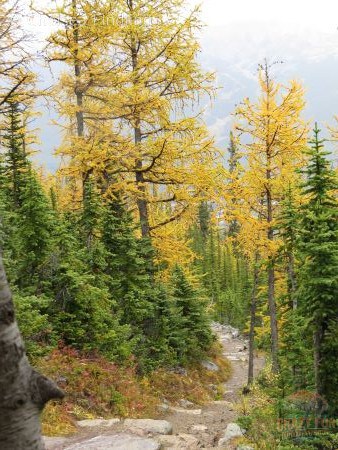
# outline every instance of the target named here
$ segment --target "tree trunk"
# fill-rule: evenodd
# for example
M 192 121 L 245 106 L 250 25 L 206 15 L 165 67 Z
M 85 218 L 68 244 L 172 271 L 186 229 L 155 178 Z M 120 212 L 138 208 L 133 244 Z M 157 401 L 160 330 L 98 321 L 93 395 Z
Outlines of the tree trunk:
M 255 326 L 256 319 L 257 293 L 258 282 L 259 270 L 257 266 L 258 259 L 257 255 L 255 259 L 255 264 L 253 280 L 252 294 L 251 298 L 250 317 L 249 345 L 249 349 L 248 372 L 248 385 L 252 384 L 254 377 L 254 348 Z
M 279 370 L 278 355 L 278 335 L 277 314 L 277 310 L 275 298 L 275 274 L 274 261 L 272 257 L 270 257 L 268 263 L 268 304 L 270 320 L 271 343 L 272 371 L 277 374 Z M 274 237 L 274 231 L 272 227 L 273 215 L 273 205 L 270 187 L 267 190 L 267 219 L 269 226 L 267 236 L 270 241 L 273 241 Z M 269 168 L 267 171 L 267 180 L 271 180 L 271 171 Z M 270 162 L 267 166 L 270 167 Z M 269 162 L 269 156 L 268 159 Z
M 270 259 L 268 271 L 268 301 L 270 320 L 271 344 L 272 366 L 272 371 L 276 374 L 279 370 L 278 355 L 278 337 L 277 314 L 277 310 L 275 300 L 275 272 L 273 263 Z
M 149 237 L 150 233 L 149 217 L 148 210 L 148 206 L 146 198 L 145 199 L 146 191 L 143 173 L 141 170 L 143 165 L 141 159 L 136 161 L 136 171 L 135 178 L 136 176 L 136 181 L 140 194 L 137 199 L 137 205 L 139 214 L 141 229 L 142 238 Z M 134 129 L 135 145 L 140 145 L 141 141 L 141 132 L 138 120 L 138 126 Z
M 41 450 L 45 448 L 41 437 L 40 422 L 40 414 L 44 406 L 50 399 L 62 399 L 64 394 L 54 383 L 34 370 L 30 365 L 26 356 L 24 346 L 15 317 L 13 301 L 6 277 L 2 259 L 0 255 L 0 450 Z
M 148 208 L 148 203 L 146 197 L 146 190 L 143 171 L 142 170 L 143 164 L 141 150 L 140 155 L 135 162 L 135 175 L 136 183 L 139 193 L 137 200 L 137 208 L 138 208 L 142 237 L 145 238 L 149 237 L 150 233 L 149 215 Z M 131 41 L 131 50 L 132 68 L 134 75 L 133 83 L 135 87 L 139 83 L 138 66 L 138 53 L 136 40 L 135 36 L 132 36 Z M 139 112 L 135 110 L 134 142 L 135 146 L 140 148 L 142 139 L 141 124 L 141 120 Z M 132 20 L 134 20 L 133 14 L 133 1 L 129 0 L 129 7 Z
M 297 288 L 295 270 L 295 265 L 294 256 L 291 250 L 288 253 L 288 267 L 289 289 L 289 294 L 292 304 L 293 311 L 294 310 L 296 310 L 298 306 L 297 298 L 295 294 Z

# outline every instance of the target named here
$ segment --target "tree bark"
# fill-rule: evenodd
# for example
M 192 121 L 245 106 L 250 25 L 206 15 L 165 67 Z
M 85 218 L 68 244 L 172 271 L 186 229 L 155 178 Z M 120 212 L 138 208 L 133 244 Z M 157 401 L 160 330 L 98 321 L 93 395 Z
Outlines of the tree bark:
M 147 201 L 145 197 L 146 191 L 142 169 L 142 159 L 138 159 L 136 162 L 136 171 L 135 178 L 136 176 L 136 181 L 140 194 L 137 199 L 137 205 L 139 214 L 141 229 L 141 233 L 143 238 L 149 237 L 150 233 L 149 215 L 148 210 L 148 206 Z M 135 145 L 140 145 L 141 141 L 141 131 L 140 127 L 139 120 L 137 120 L 138 124 L 134 130 Z
M 287 267 L 289 282 L 289 294 L 292 304 L 292 310 L 296 310 L 298 306 L 297 298 L 295 294 L 297 289 L 295 270 L 295 264 L 293 252 L 290 250 L 288 253 L 288 267 Z
M 41 436 L 40 423 L 40 414 L 45 405 L 50 399 L 62 399 L 64 394 L 53 382 L 37 372 L 29 365 L 24 346 L 15 317 L 13 301 L 6 277 L 2 259 L 0 255 L 0 450 L 41 450 L 45 447 Z
M 248 372 L 248 387 L 252 384 L 254 377 L 254 349 L 255 327 L 256 317 L 257 297 L 257 293 L 259 270 L 257 266 L 258 260 L 257 254 L 255 260 L 255 265 L 253 277 L 253 283 L 251 300 L 250 315 L 250 320 L 249 343 L 249 349 Z
M 272 257 L 270 257 L 268 263 L 268 304 L 270 320 L 271 344 L 272 370 L 275 374 L 279 371 L 278 354 L 278 335 L 277 314 L 277 310 L 275 298 L 275 274 L 274 261 Z M 267 236 L 270 241 L 273 241 L 274 237 L 274 231 L 271 224 L 273 220 L 273 209 L 272 198 L 270 188 L 267 188 L 267 218 L 269 226 Z M 267 179 L 270 180 L 271 178 L 271 172 L 269 168 L 267 171 Z
M 142 170 L 143 164 L 141 150 L 140 150 L 140 155 L 135 162 L 135 174 L 136 184 L 138 188 L 139 194 L 136 202 L 139 214 L 142 238 L 148 238 L 150 235 L 150 228 L 148 207 L 148 203 L 146 197 L 146 188 L 144 180 L 144 176 Z M 138 64 L 138 52 L 136 38 L 132 34 L 131 41 L 131 52 L 132 68 L 134 76 L 133 81 L 135 87 L 139 83 Z M 140 148 L 142 140 L 141 121 L 139 112 L 136 109 L 135 113 L 134 128 L 134 142 L 136 147 Z M 132 20 L 134 21 L 134 14 L 133 10 L 134 6 L 132 0 L 130 0 L 128 4 Z
M 256 315 L 257 301 L 257 297 L 258 275 L 259 273 L 257 265 L 257 256 L 256 258 L 254 272 L 252 291 L 251 297 L 250 316 L 250 321 L 249 344 L 249 354 L 248 377 L 248 387 L 252 384 L 254 377 L 254 355 L 255 333 Z
M 277 314 L 277 310 L 275 300 L 275 273 L 274 264 L 272 260 L 269 261 L 268 276 L 268 301 L 270 320 L 271 344 L 272 366 L 272 371 L 277 374 L 279 370 L 278 353 L 278 335 Z

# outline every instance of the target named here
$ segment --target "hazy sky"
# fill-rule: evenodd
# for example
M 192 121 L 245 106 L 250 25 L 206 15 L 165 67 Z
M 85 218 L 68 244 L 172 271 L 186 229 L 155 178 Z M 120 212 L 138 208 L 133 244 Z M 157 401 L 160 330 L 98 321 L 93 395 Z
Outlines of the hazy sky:
M 214 70 L 217 74 L 217 84 L 220 88 L 213 108 L 206 111 L 205 117 L 211 131 L 215 136 L 220 146 L 226 146 L 232 119 L 231 114 L 236 104 L 244 97 L 254 98 L 257 93 L 257 65 L 264 59 L 283 61 L 283 65 L 277 65 L 274 71 L 277 78 L 284 82 L 295 77 L 305 85 L 307 102 L 306 115 L 309 119 L 318 121 L 323 125 L 334 122 L 333 116 L 338 113 L 338 0 L 286 0 L 279 2 L 268 0 L 187 0 L 188 5 L 202 4 L 201 18 L 206 25 L 200 35 L 201 47 L 200 61 L 204 68 Z M 47 167 L 54 169 L 58 163 L 51 156 L 59 141 L 59 132 L 57 127 L 48 125 L 51 117 L 47 113 L 38 121 L 41 129 L 42 152 L 41 159 L 45 160 Z M 47 21 L 34 18 L 29 24 L 31 31 L 42 40 L 51 32 L 51 26 Z M 55 0 L 34 0 L 45 6 L 48 1 L 51 5 Z M 19 0 L 28 5 L 30 0 Z M 44 73 L 48 78 L 50 83 L 50 74 Z
M 310 28 L 328 32 L 336 32 L 338 24 L 338 2 L 335 0 L 284 0 L 280 2 L 268 0 L 203 0 L 202 5 L 203 17 L 206 23 L 210 26 L 221 26 L 235 23 L 236 22 L 274 22 L 282 24 L 287 30 L 291 31 Z M 199 3 L 198 1 L 190 0 L 194 4 Z

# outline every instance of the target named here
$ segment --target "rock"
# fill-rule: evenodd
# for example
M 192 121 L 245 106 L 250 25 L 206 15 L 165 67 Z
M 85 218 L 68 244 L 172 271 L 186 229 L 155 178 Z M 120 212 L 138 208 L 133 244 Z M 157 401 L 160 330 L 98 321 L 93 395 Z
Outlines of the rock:
M 182 399 L 179 401 L 179 405 L 183 408 L 190 408 L 196 406 L 191 401 L 184 399 Z
M 57 450 L 59 449 L 66 444 L 69 440 L 68 438 L 62 437 L 45 437 L 44 435 L 43 439 L 45 444 L 46 450 Z
M 139 437 L 131 435 L 121 433 L 121 434 L 110 435 L 104 436 L 97 436 L 91 439 L 69 446 L 65 450 L 134 450 L 159 450 L 161 446 L 159 442 L 157 442 L 153 439 Z
M 225 355 L 228 360 L 233 361 L 240 361 L 240 358 L 236 356 L 232 355 Z
M 238 338 L 240 333 L 239 334 L 239 330 L 234 329 L 231 333 L 233 338 L 236 339 L 234 338 Z
M 237 446 L 236 450 L 254 450 L 254 448 L 248 445 L 242 445 L 244 444 Z
M 219 371 L 219 367 L 214 363 L 212 361 L 204 360 L 201 363 L 202 366 L 206 369 L 210 371 L 216 372 Z
M 167 412 L 170 408 L 168 404 L 167 403 L 163 403 L 159 405 L 158 406 L 158 410 L 162 412 Z
M 170 410 L 174 412 L 179 413 L 191 415 L 201 415 L 202 411 L 201 409 L 185 409 L 173 407 L 170 407 Z
M 187 376 L 188 373 L 186 369 L 182 367 L 178 366 L 179 367 L 176 367 L 169 369 L 169 373 L 170 372 L 181 375 L 186 376 Z
M 163 447 L 160 448 L 169 448 L 173 450 L 197 450 L 199 441 L 196 437 L 188 434 L 180 434 L 173 436 L 159 436 L 157 439 Z
M 126 419 L 124 422 L 124 426 L 127 430 L 130 429 L 137 429 L 142 430 L 146 432 L 158 434 L 172 434 L 172 424 L 165 420 L 143 419 Z
M 116 418 L 112 418 L 114 419 L 103 420 L 105 419 L 82 420 L 77 422 L 77 426 L 81 428 L 103 427 L 110 427 L 118 423 L 120 423 L 120 419 Z
M 227 426 L 225 431 L 223 437 L 219 440 L 218 445 L 220 447 L 224 445 L 230 440 L 233 438 L 242 436 L 245 432 L 245 430 L 241 429 L 239 425 L 235 423 L 229 423 Z
M 195 425 L 194 425 L 190 428 L 192 432 L 204 432 L 208 430 L 208 427 L 205 425 L 201 424 L 197 424 Z

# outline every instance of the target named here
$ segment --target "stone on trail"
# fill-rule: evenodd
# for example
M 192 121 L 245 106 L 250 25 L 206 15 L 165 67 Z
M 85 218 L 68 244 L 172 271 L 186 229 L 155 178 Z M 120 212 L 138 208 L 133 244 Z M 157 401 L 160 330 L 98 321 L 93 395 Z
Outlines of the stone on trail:
M 43 439 L 45 444 L 46 450 L 57 450 L 61 448 L 69 441 L 69 439 L 64 437 L 48 437 L 44 436 Z
M 248 445 L 242 445 L 244 444 L 237 446 L 236 450 L 254 450 L 254 448 Z
M 187 409 L 172 407 L 170 407 L 170 411 L 175 412 L 180 414 L 195 415 L 201 415 L 202 413 L 202 409 Z
M 120 423 L 120 419 L 116 418 L 112 418 L 114 419 L 110 419 L 106 420 L 102 419 L 85 420 L 77 421 L 77 426 L 81 428 L 103 427 L 110 427 L 119 423 Z
M 194 436 L 187 434 L 181 434 L 173 436 L 174 435 L 168 436 L 160 436 L 156 439 L 161 443 L 161 448 L 166 449 L 164 448 L 169 448 L 173 450 L 196 450 L 198 447 L 199 440 Z
M 195 406 L 194 403 L 186 399 L 182 399 L 179 401 L 179 405 L 183 408 L 191 408 Z
M 200 424 L 194 424 L 196 425 L 192 425 L 190 429 L 191 429 L 192 432 L 205 432 L 209 429 L 208 428 L 206 425 Z
M 167 412 L 170 408 L 168 404 L 164 403 L 163 403 L 159 405 L 158 406 L 158 410 L 162 412 Z
M 231 361 L 240 361 L 240 358 L 238 356 L 230 354 L 229 355 L 225 354 L 223 355 L 226 356 L 227 359 Z
M 235 423 L 229 423 L 227 426 L 223 436 L 219 441 L 218 444 L 219 448 L 225 444 L 233 438 L 243 436 L 245 432 L 245 430 L 241 429 L 239 425 Z
M 161 447 L 160 443 L 152 439 L 139 437 L 127 434 L 121 434 L 111 435 L 97 436 L 93 438 L 70 446 L 65 448 L 65 450 L 159 450 Z
M 201 363 L 202 367 L 210 371 L 216 372 L 220 370 L 219 369 L 218 365 L 211 361 L 205 360 L 204 359 Z
M 138 429 L 149 433 L 164 434 L 171 434 L 173 428 L 171 423 L 165 420 L 145 419 L 126 419 L 124 422 L 124 427 L 128 430 L 134 429 Z

